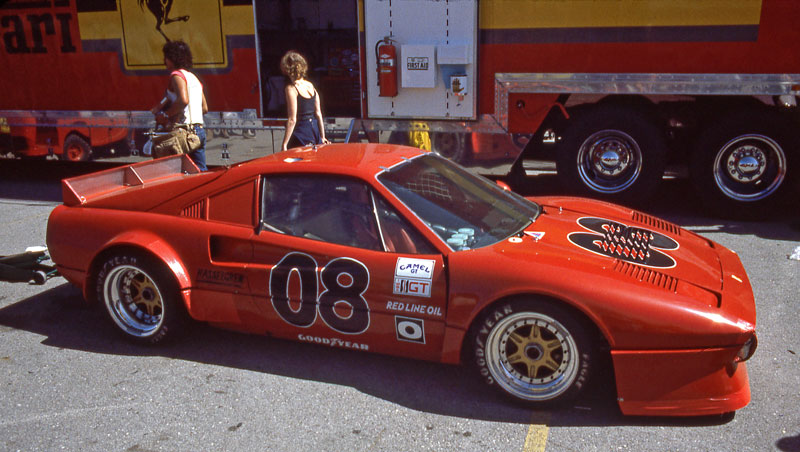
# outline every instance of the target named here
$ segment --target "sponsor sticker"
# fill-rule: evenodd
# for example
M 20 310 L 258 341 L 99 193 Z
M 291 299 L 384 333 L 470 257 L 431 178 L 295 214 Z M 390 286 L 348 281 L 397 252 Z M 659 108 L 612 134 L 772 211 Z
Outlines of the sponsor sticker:
M 401 312 L 411 314 L 422 314 L 440 317 L 443 315 L 440 307 L 436 306 L 421 304 L 408 303 L 392 301 L 387 301 L 386 309 L 390 311 Z
M 531 237 L 536 241 L 540 240 L 545 234 L 545 232 L 539 231 L 526 231 L 523 233 Z
M 435 261 L 431 260 L 399 257 L 397 261 L 395 272 L 395 277 L 404 277 L 422 279 L 432 280 L 433 272 Z
M 430 298 L 431 294 L 431 281 L 422 279 L 396 277 L 394 280 L 394 284 L 393 293 L 396 294 L 417 296 Z
M 425 344 L 424 321 L 420 319 L 399 316 L 395 316 L 395 321 L 396 325 L 397 339 L 401 341 L 411 342 Z
M 201 283 L 242 288 L 245 278 L 244 274 L 234 272 L 218 270 L 199 268 L 197 274 L 196 279 L 198 283 Z
M 326 345 L 332 347 L 336 347 L 368 351 L 369 349 L 368 344 L 363 344 L 335 338 L 322 337 L 298 334 L 298 338 L 300 341 L 314 343 L 322 345 Z

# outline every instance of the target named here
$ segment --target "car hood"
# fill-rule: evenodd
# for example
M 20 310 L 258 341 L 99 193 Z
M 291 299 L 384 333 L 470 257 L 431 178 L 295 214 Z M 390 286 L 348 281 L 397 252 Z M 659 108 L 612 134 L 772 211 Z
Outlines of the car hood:
M 568 267 L 580 266 L 587 270 L 596 267 L 600 269 L 612 268 L 635 278 L 660 278 L 680 280 L 717 293 L 722 290 L 722 268 L 719 255 L 713 242 L 674 224 L 634 210 L 608 203 L 580 198 L 548 197 L 535 199 L 542 207 L 542 214 L 519 235 L 498 244 L 508 249 L 515 244 L 519 251 L 526 254 L 533 252 L 553 262 L 561 260 Z

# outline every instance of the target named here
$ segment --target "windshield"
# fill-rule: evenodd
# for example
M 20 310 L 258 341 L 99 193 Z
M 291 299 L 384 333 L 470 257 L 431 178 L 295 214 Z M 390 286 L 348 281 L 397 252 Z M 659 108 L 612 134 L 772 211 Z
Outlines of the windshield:
M 397 166 L 379 175 L 377 179 L 399 199 L 454 250 L 470 249 L 491 245 L 522 231 L 537 217 L 540 211 L 539 206 L 510 191 L 506 191 L 485 178 L 474 175 L 449 161 L 432 154 L 428 154 Z

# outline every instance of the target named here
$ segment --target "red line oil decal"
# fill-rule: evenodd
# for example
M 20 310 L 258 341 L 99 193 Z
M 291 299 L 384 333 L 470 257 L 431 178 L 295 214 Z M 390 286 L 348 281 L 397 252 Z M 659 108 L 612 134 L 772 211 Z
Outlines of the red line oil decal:
M 591 217 L 583 217 L 577 221 L 579 225 L 591 232 L 573 232 L 568 235 L 569 241 L 578 246 L 591 252 L 645 266 L 660 268 L 673 268 L 676 264 L 674 259 L 662 251 L 675 250 L 679 248 L 679 243 L 663 234 L 642 228 L 628 226 L 621 223 L 606 219 Z

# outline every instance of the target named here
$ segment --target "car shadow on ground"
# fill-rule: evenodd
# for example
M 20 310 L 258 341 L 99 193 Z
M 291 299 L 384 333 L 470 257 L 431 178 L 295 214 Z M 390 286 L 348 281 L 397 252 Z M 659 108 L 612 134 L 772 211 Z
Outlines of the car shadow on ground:
M 363 393 L 418 411 L 454 417 L 525 424 L 533 423 L 554 426 L 702 426 L 723 424 L 732 420 L 734 415 L 680 418 L 648 417 L 627 417 L 622 415 L 616 403 L 613 378 L 606 372 L 601 373 L 578 401 L 567 407 L 542 410 L 534 410 L 504 397 L 482 383 L 468 366 L 456 366 L 325 347 L 227 331 L 196 323 L 175 340 L 153 347 L 134 345 L 120 336 L 100 308 L 87 306 L 76 288 L 68 284 L 63 284 L 0 309 L 0 331 L 13 328 L 44 336 L 43 345 L 100 354 L 131 356 L 159 356 L 274 375 L 351 387 Z

